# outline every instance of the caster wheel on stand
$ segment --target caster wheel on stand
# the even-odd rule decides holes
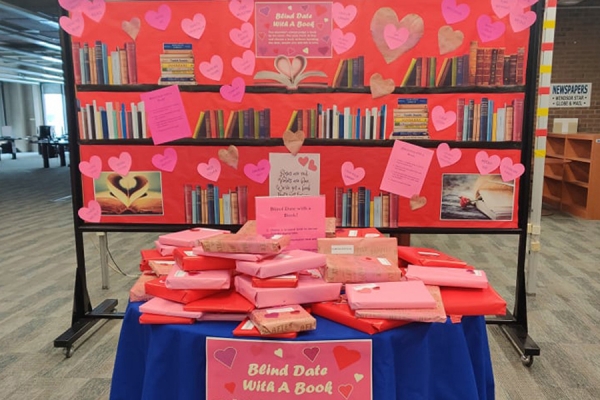
[[[534,361],[534,357],[532,356],[521,356],[521,361],[523,365],[530,368]]]

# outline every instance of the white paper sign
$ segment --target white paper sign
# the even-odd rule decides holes
[[[590,107],[590,101],[592,89],[592,83],[569,83],[565,84],[551,84],[550,93],[550,108],[563,108]]]
[[[270,196],[316,196],[320,195],[320,154],[297,154],[296,156],[286,153],[270,153],[269,160],[271,167],[269,179]]]

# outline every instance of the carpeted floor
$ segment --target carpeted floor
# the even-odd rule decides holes
[[[77,342],[77,349],[72,358],[66,360],[60,349],[53,348],[53,340],[70,325],[75,267],[75,256],[68,168],[58,166],[58,159],[52,159],[48,169],[42,168],[42,158],[34,153],[20,153],[15,161],[3,155],[0,164],[0,333],[0,398],[8,400],[89,399],[108,399],[120,321],[100,323],[94,333]],[[489,326],[488,331],[496,382],[496,398],[519,400],[566,399],[581,400],[598,398],[600,391],[600,295],[600,222],[580,220],[555,211],[542,220],[542,262],[539,268],[537,295],[528,297],[530,333],[543,352],[530,369],[523,366],[516,352],[497,327]],[[512,304],[515,278],[517,237],[502,235],[414,235],[412,244],[434,247],[460,257],[485,270],[494,287]],[[140,248],[150,247],[157,234],[137,234],[109,233],[109,246],[115,262],[129,277],[110,270],[110,289],[102,290],[96,234],[85,234],[85,245],[88,286],[93,306],[107,298],[118,299],[122,311],[127,302],[128,290],[135,280]]]

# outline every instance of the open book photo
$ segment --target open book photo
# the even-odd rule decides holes
[[[135,171],[131,171],[125,177],[113,172],[103,172],[99,178],[94,182],[95,198],[101,206],[102,215],[129,215],[133,214],[140,215],[163,215],[163,204],[161,180],[161,173],[157,171],[143,172]]]
[[[515,195],[514,190],[514,181],[504,182],[500,175],[458,174],[444,174],[442,180],[442,200],[440,214],[440,220],[469,220],[492,221],[511,221],[514,216]]]

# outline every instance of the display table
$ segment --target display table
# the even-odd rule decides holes
[[[317,316],[317,330],[305,333],[295,340],[371,339],[373,356],[373,400],[409,399],[414,400],[455,400],[494,399],[494,382],[484,317],[464,317],[462,323],[428,324],[415,323],[374,335],[369,335]],[[207,336],[223,338],[232,338],[232,330],[239,324],[234,322],[201,322],[191,325],[139,325],[139,303],[130,303],[124,317],[114,368],[110,398],[114,400],[155,399],[205,399],[205,340]],[[277,400],[276,395],[271,395],[272,400]]]

